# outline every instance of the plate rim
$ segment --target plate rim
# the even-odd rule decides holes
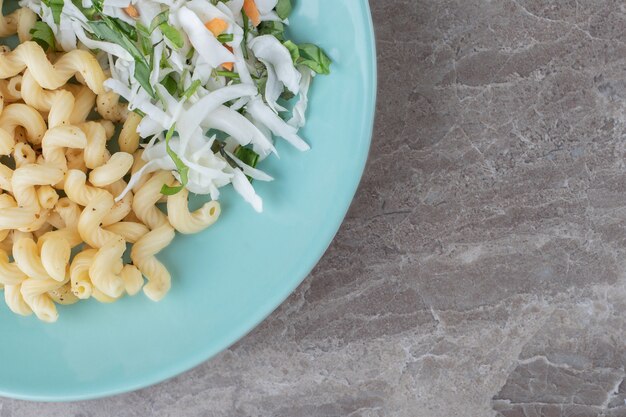
[[[330,246],[344,221],[362,179],[370,150],[374,126],[377,97],[377,74],[376,45],[374,28],[370,5],[368,0],[359,0],[363,6],[364,28],[368,38],[366,43],[369,47],[367,61],[369,61],[364,76],[369,88],[365,95],[365,99],[369,101],[366,117],[364,116],[367,148],[359,156],[358,172],[351,180],[348,203],[341,214],[334,222],[330,236],[325,244],[320,246],[318,251],[287,284],[280,292],[260,305],[256,314],[250,316],[248,320],[243,321],[231,331],[236,335],[230,341],[200,350],[195,354],[179,361],[173,362],[171,366],[162,368],[133,382],[121,384],[113,388],[107,388],[81,393],[70,393],[63,395],[47,395],[43,393],[35,393],[13,392],[7,389],[0,388],[0,397],[39,402],[65,402],[90,400],[114,396],[139,390],[161,383],[176,377],[202,364],[237,343],[264,321],[277,309],[282,305],[285,301],[309,275],[312,270],[319,262]]]

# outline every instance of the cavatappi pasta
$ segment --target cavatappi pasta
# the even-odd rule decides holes
[[[3,157],[0,163],[0,285],[6,304],[13,313],[25,316],[33,314],[42,321],[53,322],[58,319],[57,304],[71,304],[91,298],[108,304],[125,295],[135,295],[142,291],[152,300],[158,301],[166,295],[171,285],[171,274],[155,256],[172,242],[175,232],[196,233],[212,225],[220,215],[220,204],[212,200],[193,213],[189,211],[187,189],[166,198],[167,214],[155,205],[165,198],[161,192],[162,185],[173,186],[177,183],[170,171],[156,171],[137,184],[119,200],[115,200],[127,186],[128,176],[142,167],[140,140],[137,130],[142,117],[126,108],[117,95],[105,91],[102,84],[106,76],[94,56],[87,51],[75,50],[50,58],[35,42],[29,42],[26,27],[34,22],[34,15],[25,8],[0,19],[0,36],[19,33],[22,43],[12,51],[5,47],[0,52],[0,153]],[[110,151],[106,145],[115,133],[115,123],[120,124],[119,151]],[[87,120],[96,109],[102,120]],[[129,254],[132,263],[125,263],[122,256]]]

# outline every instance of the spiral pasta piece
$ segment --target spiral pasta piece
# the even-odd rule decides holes
[[[96,100],[98,113],[106,120],[114,122],[121,122],[125,121],[128,115],[128,105],[119,102],[119,95],[111,91],[109,92],[105,92],[98,95]]]
[[[138,241],[133,246],[131,250],[131,258],[133,262],[147,279],[148,283],[144,287],[144,292],[152,301],[159,301],[166,295],[171,286],[171,278],[170,274],[163,264],[155,257],[157,253],[170,244],[174,237],[175,233],[173,227],[166,222],[145,235]]]
[[[122,179],[130,170],[134,162],[133,157],[131,154],[123,152],[117,152],[111,156],[109,160],[102,165],[92,170],[89,175],[89,180],[95,187],[104,187]]]
[[[134,197],[132,192],[128,192],[121,200],[117,201],[102,221],[102,225],[105,226],[111,225],[119,222],[125,218],[132,210],[132,202]],[[119,180],[106,187],[106,190],[110,192],[113,196],[118,195],[126,188],[126,182],[122,180]]]
[[[70,305],[75,303],[79,301],[78,297],[74,295],[71,289],[71,285],[69,282],[56,289],[52,290],[47,293],[53,302],[63,305]]]
[[[124,281],[120,275],[123,268],[121,258],[126,248],[125,242],[123,238],[119,237],[107,241],[97,252],[89,269],[89,275],[94,286],[108,297],[117,298],[121,296],[125,289],[125,285]]]
[[[220,204],[216,201],[207,202],[199,209],[190,213],[188,206],[188,190],[184,189],[174,195],[168,196],[167,203],[168,220],[173,227],[181,233],[186,234],[196,233],[201,231],[215,223],[220,215]]]
[[[15,163],[16,168],[18,168],[28,164],[36,164],[37,156],[33,148],[27,143],[20,142],[15,145],[13,152],[13,156]]]
[[[87,137],[87,145],[84,150],[84,156],[85,164],[89,169],[93,169],[104,164],[110,155],[106,147],[106,143],[108,139],[105,126],[96,122],[88,122],[78,125]]]
[[[1,189],[5,191],[12,192],[12,190],[11,179],[13,174],[13,170],[5,165],[4,164],[0,164],[0,189]]]
[[[103,93],[103,83],[106,77],[94,56],[86,51],[77,49],[63,54],[53,65],[47,58],[43,49],[35,42],[29,41],[20,44],[12,51],[0,54],[0,79],[5,79],[14,76],[28,68],[39,85],[44,88],[53,90],[62,86],[73,76],[79,74],[83,77],[86,83],[94,93],[99,94]]]
[[[82,171],[76,170],[69,170],[65,176],[64,188],[67,196],[72,202],[82,206],[87,206],[98,194],[107,193],[105,190],[98,189],[86,184],[86,175]]]
[[[34,12],[27,8],[21,8],[4,17],[0,12],[0,37],[5,37],[13,35],[17,33],[21,43],[30,40],[30,30],[33,26],[36,20],[36,16]],[[4,2],[0,0],[0,9],[1,11]]]
[[[15,146],[15,141],[14,136],[18,127],[22,127],[26,130],[27,140],[31,143],[36,145],[40,144],[46,129],[46,125],[41,115],[38,111],[27,105],[19,103],[15,103],[5,107],[0,115],[0,155],[9,155]]]
[[[22,295],[21,290],[22,283],[17,285],[5,285],[4,290],[4,296],[5,302],[9,308],[12,312],[19,315],[26,316],[31,315],[33,311],[30,307],[25,301]]]
[[[32,37],[30,32],[37,20],[37,15],[31,10],[25,7],[16,10],[17,16],[17,32],[20,42],[30,41]]]
[[[21,100],[23,99],[21,90],[22,80],[22,76],[15,76],[8,80],[7,89],[11,97],[16,99],[17,100]]]
[[[57,168],[36,164],[27,164],[15,170],[12,177],[12,184],[13,194],[19,206],[30,208],[39,208],[39,203],[35,187],[37,185],[53,185],[59,182],[63,179],[63,171]]]
[[[17,205],[14,199],[8,194],[0,194],[0,209],[5,208],[14,207],[18,206]],[[6,229],[2,230],[1,228],[0,231],[0,241],[4,241],[8,236],[10,232],[10,230]],[[1,278],[0,281],[1,283]]]
[[[100,248],[105,245],[108,241],[118,239],[119,236],[101,227],[101,223],[107,213],[114,205],[113,197],[108,192],[101,192],[96,195],[83,210],[78,222],[78,231],[83,240],[89,245],[94,248]]]
[[[97,252],[97,249],[85,249],[77,254],[72,261],[70,267],[70,281],[73,294],[80,299],[87,299],[92,296],[93,286],[89,276],[89,269]]]
[[[43,89],[37,82],[32,75],[30,70],[26,70],[22,78],[21,87],[21,94],[25,103],[41,112],[49,112],[48,117],[48,127],[51,128],[69,124],[75,107],[75,99],[73,94],[69,91],[60,89],[52,91]]]
[[[56,234],[45,240],[41,245],[41,261],[43,266],[50,277],[55,280],[60,282],[65,280],[67,268],[69,264],[71,253],[71,249],[70,242],[60,235]],[[47,234],[54,233],[55,232],[50,232]]]
[[[138,149],[133,155],[134,159],[134,163],[131,169],[131,176],[141,169],[147,162],[142,159],[143,149]],[[149,178],[149,175],[142,175],[136,183],[132,188],[132,191],[136,193],[140,189],[145,185]]]
[[[141,271],[134,265],[129,264],[124,266],[120,274],[120,276],[124,283],[124,288],[127,294],[131,296],[135,295],[140,292],[144,284],[144,280]]]
[[[51,278],[44,267],[39,254],[39,250],[34,240],[30,237],[26,235],[16,236],[13,243],[13,255],[16,265],[30,278],[41,280],[47,280]]]
[[[69,84],[64,87],[74,95],[74,106],[70,118],[70,124],[77,125],[85,122],[95,105],[96,95],[87,86]]]
[[[22,283],[20,290],[25,301],[39,319],[45,322],[55,322],[58,318],[58,313],[55,305],[51,298],[47,293],[55,290],[65,284],[52,279],[35,279],[29,278]]]
[[[119,235],[123,237],[127,242],[131,243],[135,243],[142,237],[150,231],[144,224],[135,222],[124,221],[126,222],[118,222],[105,227],[105,229],[111,232]]]
[[[48,130],[45,134],[42,141],[42,153],[46,165],[57,168],[64,172],[67,171],[67,162],[65,152],[65,148],[84,149],[87,145],[87,139],[84,132],[76,126],[60,126]]]
[[[5,37],[13,35],[17,33],[17,28],[19,9],[12,13],[5,16],[0,13],[0,37]],[[0,0],[0,10],[1,12],[4,1]]]
[[[11,285],[18,285],[28,278],[26,274],[13,262],[10,262],[9,257],[6,251],[0,249],[0,283],[6,286]]]
[[[142,118],[136,112],[129,112],[127,118],[119,135],[118,140],[119,147],[121,151],[132,154],[139,148],[140,138],[139,134],[137,130]]]
[[[157,202],[162,196],[161,189],[164,184],[171,185],[174,180],[172,174],[168,171],[158,171],[143,185],[143,187],[137,191],[133,200],[133,210],[140,220],[151,229],[155,229],[161,225],[167,223],[167,218],[165,214],[155,206]]]
[[[0,208],[0,230],[9,229],[25,229],[36,223],[41,215],[37,208],[15,207],[7,207],[5,208]]]
[[[37,189],[37,196],[39,204],[42,208],[47,209],[51,209],[55,206],[59,199],[59,196],[56,191],[53,187],[48,185],[44,185]]]
[[[81,212],[80,206],[66,197],[62,197],[64,198],[60,198],[54,208],[54,211],[59,214],[63,222],[63,225],[69,229],[76,229]]]
[[[14,91],[15,81],[12,81],[16,78],[22,78],[18,76],[19,77],[14,77],[8,80],[0,80],[0,97],[2,98],[1,102],[0,109],[6,105],[18,101],[22,99],[20,91]]]

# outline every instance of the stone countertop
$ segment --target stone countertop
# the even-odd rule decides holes
[[[447,417],[626,416],[626,163],[626,7],[622,0],[374,0],[372,4],[378,40],[380,81],[377,121],[370,161],[355,202],[335,241],[313,273],[273,315],[245,339],[207,363],[175,379],[141,391],[97,401],[65,404],[37,404],[0,399],[0,417],[220,416],[291,417],[352,416]]]

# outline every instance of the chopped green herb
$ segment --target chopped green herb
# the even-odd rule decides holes
[[[172,125],[166,134],[165,140],[166,144],[166,150],[168,154],[175,164],[177,170],[179,174],[180,178],[181,185],[175,187],[171,187],[164,184],[161,189],[161,193],[165,195],[174,195],[181,191],[188,183],[188,177],[189,167],[186,166],[175,152],[171,148],[169,144],[171,138],[175,130],[175,125]]]
[[[221,43],[233,42],[232,41],[234,40],[234,35],[232,34],[221,34],[217,36],[217,40]]]
[[[163,23],[159,25],[159,27],[165,37],[178,49],[182,48],[184,45],[184,40],[182,34],[174,27],[167,23]]]
[[[162,24],[168,22],[169,16],[169,10],[167,10],[160,13],[156,16],[153,19],[148,30],[150,34],[158,27]]]
[[[133,112],[137,114],[142,117],[144,117],[147,115],[144,112],[139,109],[135,108],[134,110],[133,108]]]
[[[258,28],[259,32],[259,35],[271,35],[282,41],[285,39],[284,35],[285,29],[285,25],[281,22],[269,21],[265,21],[260,24]]]
[[[60,18],[62,11],[64,3],[64,0],[42,0],[42,3],[46,5],[46,6],[50,8],[52,13],[54,22],[58,25],[60,22]]]
[[[242,9],[241,14],[242,12],[243,22],[243,32],[242,49],[243,55],[246,60],[248,59],[248,54],[247,39],[249,31],[249,19],[246,13]]]
[[[183,97],[187,100],[196,92],[197,88],[201,85],[201,81],[200,80],[196,80],[191,83],[191,84],[183,94]]]
[[[283,20],[288,18],[291,13],[292,9],[292,7],[291,0],[278,0],[277,4],[275,8],[277,15]]]
[[[315,45],[311,44],[300,44],[299,49],[300,57],[297,61],[298,64],[307,66],[318,74],[330,74],[330,68],[331,62],[330,58],[326,55],[322,49]]]
[[[177,91],[177,83],[172,74],[168,74],[161,82],[161,83],[171,95],[174,95]]]
[[[299,58],[300,58],[300,54],[298,46],[296,44],[289,40],[283,42],[283,44],[288,50],[294,63],[296,63]]]
[[[154,98],[155,96],[154,90],[149,81],[150,75],[150,66],[141,52],[129,37],[125,35],[116,23],[106,16],[102,16],[102,20],[97,21],[87,22],[93,33],[100,39],[106,41],[115,43],[121,46],[131,54],[135,61],[135,71],[134,76],[143,88]]]
[[[116,18],[110,18],[122,31],[124,34],[134,41],[138,40],[136,28],[124,21],[120,19]]]
[[[215,71],[215,72],[217,76],[223,76],[227,78],[235,79],[239,79],[240,78],[239,74],[232,71],[218,70]]]
[[[55,40],[54,35],[51,29],[47,24],[42,21],[37,21],[34,25],[30,32],[32,36],[32,40],[39,44],[44,50],[55,50]]]
[[[259,155],[251,149],[246,147],[238,146],[234,153],[235,156],[247,165],[252,167],[256,167],[259,159]]]

